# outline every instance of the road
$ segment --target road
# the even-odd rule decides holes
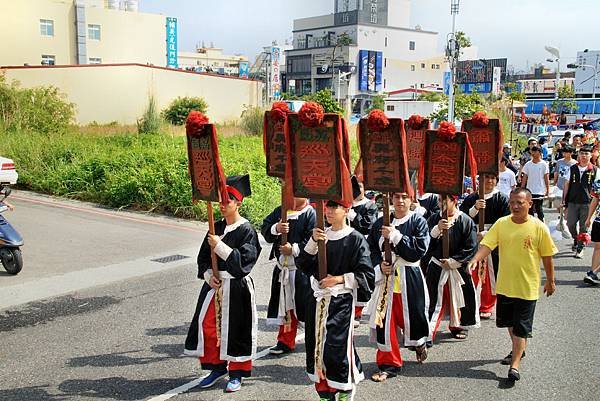
[[[259,358],[255,362],[254,376],[246,381],[238,394],[224,394],[224,380],[212,389],[202,390],[193,386],[203,374],[196,360],[181,356],[183,343],[201,283],[195,276],[194,257],[206,229],[203,224],[160,217],[109,210],[78,202],[59,200],[16,190],[12,198],[17,210],[5,215],[25,237],[25,267],[18,277],[0,273],[0,400],[20,401],[95,400],[315,400],[316,394],[304,371],[304,347],[301,337],[296,352],[280,358],[264,357],[266,348],[275,344],[275,329],[265,325],[266,313],[272,265],[266,260],[268,253],[266,248],[252,274],[256,286],[259,317]],[[598,399],[595,386],[600,368],[600,352],[596,344],[599,321],[597,310],[598,288],[582,284],[582,277],[591,260],[591,249],[587,249],[584,260],[571,258],[568,241],[557,241],[560,251],[557,257],[557,293],[538,302],[534,326],[534,333],[521,368],[522,378],[513,388],[504,380],[508,369],[498,363],[511,349],[506,332],[495,328],[493,321],[484,321],[481,328],[471,332],[467,341],[455,341],[444,331],[430,352],[429,358],[423,366],[415,363],[413,354],[403,349],[406,360],[402,375],[379,385],[367,379],[359,385],[355,400],[531,400]],[[367,377],[375,370],[375,350],[364,324],[357,330],[356,343]],[[151,260],[179,254],[187,258],[160,264]]]

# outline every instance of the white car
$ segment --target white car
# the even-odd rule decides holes
[[[17,183],[18,178],[18,174],[15,168],[14,160],[6,158],[0,156],[0,184],[5,185],[13,185]]]

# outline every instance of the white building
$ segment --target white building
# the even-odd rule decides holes
[[[575,80],[575,92],[578,97],[591,97],[594,93],[598,98],[600,95],[600,51],[598,50],[592,51],[587,50],[577,53],[577,62],[581,67],[576,69]]]
[[[442,88],[445,65],[445,56],[438,51],[438,33],[424,30],[418,26],[409,28],[411,0],[334,0],[334,14],[294,20],[293,50],[287,51],[286,79],[288,92],[301,95],[331,87],[339,97],[352,100],[354,112],[362,112],[375,94],[410,88]],[[348,37],[349,44],[339,44],[342,36]],[[348,73],[349,79],[340,81],[340,75]]]

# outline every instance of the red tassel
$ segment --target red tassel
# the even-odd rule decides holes
[[[263,119],[263,150],[266,156],[267,152],[268,145],[267,142],[267,131],[268,123],[267,112],[265,112]]]
[[[350,164],[350,148],[347,128],[344,119],[338,116],[338,120],[336,138],[336,145],[338,149],[338,153],[342,155],[340,164],[340,168],[342,189],[342,200],[351,204],[353,200],[352,191]]]
[[[405,184],[404,192],[408,194],[411,199],[414,199],[414,191],[410,182],[410,178],[408,166],[407,153],[407,145],[405,125],[403,120],[400,120],[400,130],[399,134],[400,138],[402,153],[403,165],[401,166],[402,170],[400,173],[403,174],[403,180]]]
[[[473,190],[477,192],[477,187],[478,187],[476,179],[477,175],[477,164],[474,156],[474,152],[471,144],[469,139],[469,135],[465,132],[465,138],[467,150],[467,156],[471,174],[471,177],[473,185]]]
[[[286,148],[285,176],[284,183],[284,203],[287,205],[293,205],[294,191],[294,187],[292,165],[292,159],[291,144],[290,133],[289,118],[284,123],[284,132]]]

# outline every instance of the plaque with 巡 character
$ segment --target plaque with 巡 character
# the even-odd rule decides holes
[[[369,124],[369,119],[361,119],[359,129],[359,138],[363,168],[364,187],[374,190],[384,192],[403,192],[412,193],[409,176],[406,152],[407,148],[403,122],[401,119],[386,119],[387,126],[378,127],[374,124]]]
[[[414,171],[419,169],[420,162],[423,156],[426,133],[430,126],[430,121],[418,115],[414,115],[407,120],[405,126],[406,134],[407,150],[408,168]]]
[[[426,133],[425,150],[425,156],[423,162],[423,174],[424,192],[441,194],[460,195],[463,193],[463,178],[465,174],[466,146],[467,138],[467,134],[463,132],[455,132],[454,137],[450,140],[439,135],[437,130],[428,130]]]
[[[501,156],[502,134],[500,123],[498,119],[488,119],[486,115],[482,112],[476,112],[471,119],[463,121],[462,130],[468,133],[470,142],[472,146],[475,160],[477,164],[477,169],[479,174],[498,175],[498,170],[499,160]],[[467,173],[470,172],[467,165]]]

